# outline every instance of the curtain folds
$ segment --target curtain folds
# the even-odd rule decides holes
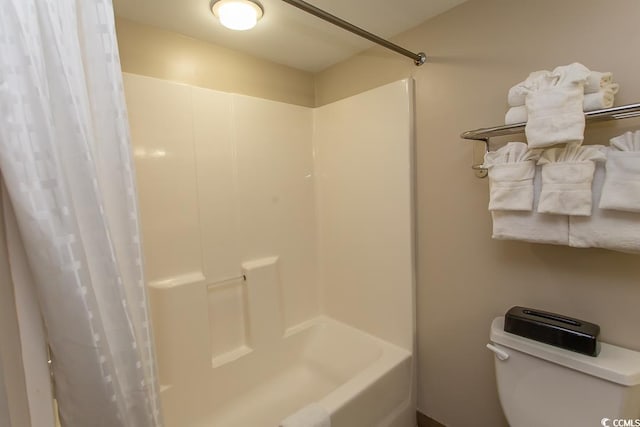
[[[35,282],[52,355],[61,422],[66,427],[160,426],[159,393],[143,272],[136,195],[126,113],[111,0],[0,0],[0,168],[9,193]]]

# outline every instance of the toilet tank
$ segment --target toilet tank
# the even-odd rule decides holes
[[[510,427],[558,427],[612,426],[615,419],[633,420],[621,425],[640,426],[640,353],[619,347],[602,343],[600,353],[596,358],[576,353],[508,333],[504,331],[504,317],[497,317],[492,323],[490,336],[495,357],[495,370],[500,401]]]

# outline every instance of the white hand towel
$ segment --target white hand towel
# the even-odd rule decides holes
[[[602,89],[613,82],[612,72],[603,72],[591,71],[585,83],[584,89],[584,93],[587,94],[599,92]]]
[[[613,107],[615,96],[619,89],[619,85],[614,83],[604,88],[600,91],[595,93],[585,94],[583,102],[583,111],[591,111]],[[526,123],[528,119],[528,113],[525,105],[510,107],[505,115],[505,124],[508,125],[522,123]]]
[[[582,143],[584,136],[585,119],[583,111],[584,91],[584,83],[589,74],[589,70],[580,64],[576,63],[567,66],[557,67],[550,76],[543,77],[541,82],[529,88],[526,97],[526,103],[528,118],[525,131],[529,145],[533,148],[541,148],[558,144],[577,143]]]
[[[536,83],[541,81],[546,76],[550,76],[551,72],[547,70],[541,70],[530,73],[527,79],[513,86],[508,92],[508,105],[512,107],[522,106],[525,105],[526,93],[533,88]]]
[[[544,243],[560,245],[569,245],[569,219],[567,216],[542,214],[536,212],[541,188],[541,166],[537,166],[534,181],[534,199],[533,210],[528,212],[524,211],[492,211],[493,231],[492,238],[502,240],[518,240],[536,243]]]
[[[594,161],[601,161],[606,158],[601,146],[584,146],[571,145],[564,148],[557,148],[545,150],[537,163],[542,166],[542,186],[538,211],[540,213],[587,216],[591,215],[592,207],[592,194],[591,187],[595,166]]]
[[[498,150],[486,153],[483,166],[488,170],[490,189],[490,197],[489,210],[505,210],[528,211],[532,210],[533,202],[533,183],[536,161],[541,153],[529,149],[526,143],[519,142],[511,142]]]
[[[600,209],[611,209],[634,212],[640,212],[640,131],[624,133],[610,140],[611,148],[608,152],[606,164],[606,176],[599,205]]]
[[[601,162],[597,162],[593,183],[593,204],[596,206],[591,217],[570,217],[569,244],[574,247],[584,248],[589,247],[597,247],[619,251],[636,253],[640,252],[640,214],[613,210],[597,209],[598,203],[605,178],[605,165]]]
[[[280,427],[331,427],[330,416],[327,411],[323,407],[316,403],[312,403],[301,409],[280,422]]]

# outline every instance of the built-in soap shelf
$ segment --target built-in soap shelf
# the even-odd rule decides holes
[[[278,269],[278,257],[266,257],[242,263],[242,274],[236,277],[217,281],[208,285],[207,289],[212,365],[215,369],[236,360],[256,350],[271,346],[282,338],[284,333],[284,324],[282,312],[280,281]]]
[[[254,350],[251,348],[246,346],[242,346],[237,348],[234,350],[212,357],[212,368],[217,368],[223,366],[236,360],[250,353]]]
[[[247,310],[245,282],[241,274],[236,277],[219,280],[207,285],[207,302],[212,363],[213,367],[221,366],[251,352],[251,348],[249,344],[247,321]]]
[[[484,143],[485,152],[489,151],[489,142],[491,138],[496,137],[505,136],[523,133],[525,129],[526,123],[519,123],[515,124],[482,128],[468,131],[461,133],[461,138],[476,141],[480,141]],[[617,120],[631,118],[640,116],[640,103],[636,103],[604,109],[585,112],[585,119],[587,124],[595,122]],[[487,176],[487,170],[482,167],[482,163],[472,165],[472,169],[476,171],[476,177],[483,178]]]

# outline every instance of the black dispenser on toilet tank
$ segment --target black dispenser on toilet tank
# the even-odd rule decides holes
[[[600,327],[592,323],[558,314],[530,308],[514,306],[505,314],[504,331],[561,348],[590,356],[596,357],[600,350],[598,338]]]

